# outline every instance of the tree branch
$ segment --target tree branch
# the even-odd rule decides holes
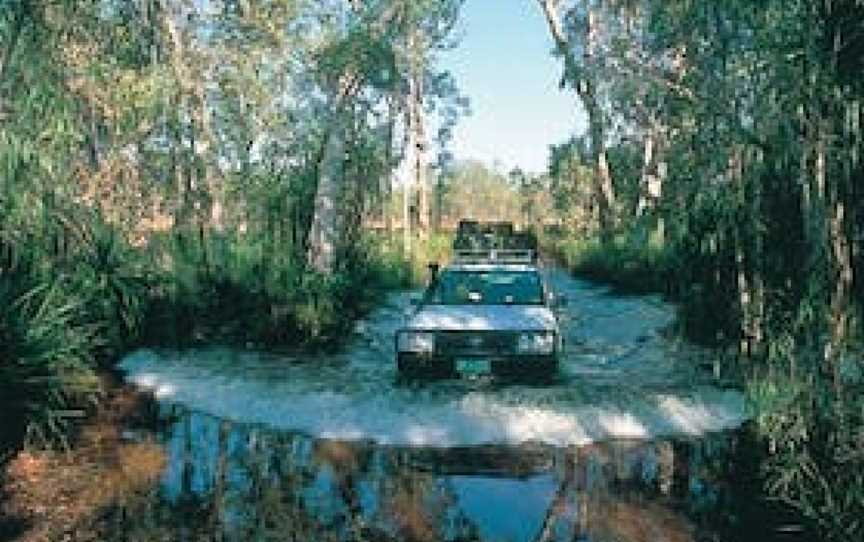
[[[569,40],[567,39],[558,9],[560,0],[538,0],[546,18],[549,28],[559,54],[564,58],[564,72],[562,78],[561,87],[563,88],[568,81],[579,92],[578,84],[581,79],[581,71],[577,62],[570,48]]]

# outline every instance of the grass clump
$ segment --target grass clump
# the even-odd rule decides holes
[[[790,506],[816,527],[822,538],[827,541],[859,540],[864,527],[861,516],[864,511],[864,411],[864,389],[859,362],[850,359],[845,363],[858,366],[854,374],[848,374],[837,381],[818,374],[805,382],[789,370],[790,361],[777,359],[755,371],[747,379],[747,392],[754,415],[754,427],[765,453],[761,474],[765,488],[774,498]],[[810,359],[798,352],[798,371],[818,367],[821,361],[818,353],[811,353]]]
[[[593,281],[610,284],[617,292],[632,294],[660,293],[665,294],[671,293],[671,284],[670,277],[673,270],[673,257],[671,251],[659,242],[621,235],[610,242],[604,243],[596,239],[582,239],[563,236],[546,240],[545,250],[575,274]]]
[[[0,273],[0,301],[5,309],[0,314],[0,410],[5,421],[0,425],[0,447],[21,442],[41,446],[55,443],[65,435],[71,420],[81,415],[73,405],[79,405],[99,389],[94,370],[96,350],[104,345],[97,325],[87,322],[84,300],[67,289],[63,279],[34,276],[24,271]]]
[[[72,421],[84,415],[93,405],[100,391],[96,370],[106,366],[137,341],[147,303],[150,280],[142,270],[142,260],[121,237],[95,217],[83,215],[78,229],[62,238],[62,243],[39,238],[34,231],[22,232],[14,243],[0,244],[0,303],[5,308],[0,314],[0,408],[5,418],[0,427],[0,448],[10,449],[25,444],[42,447],[65,442]]]
[[[270,250],[265,240],[248,236],[227,235],[212,236],[204,243],[187,243],[177,238],[165,239],[151,247],[151,259],[162,262],[157,273],[158,279],[152,289],[141,342],[148,344],[186,346],[205,343],[216,343],[275,348],[328,348],[336,345],[358,316],[370,309],[386,291],[415,284],[415,271],[399,245],[382,238],[368,237],[361,239],[353,249],[340,257],[337,269],[325,276],[305,267],[302,255]]]

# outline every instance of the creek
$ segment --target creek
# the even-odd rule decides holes
[[[676,308],[656,297],[612,295],[606,288],[572,278],[562,270],[550,269],[547,276],[553,288],[570,299],[561,316],[567,348],[556,380],[541,384],[474,379],[400,384],[394,365],[394,334],[410,308],[410,292],[395,293],[357,325],[345,348],[333,355],[289,356],[217,347],[191,350],[138,350],[121,361],[120,368],[128,384],[152,392],[152,415],[167,458],[149,518],[137,514],[115,522],[119,530],[186,516],[187,524],[178,526],[184,539],[263,540],[306,540],[673,541],[740,540],[741,531],[763,539],[784,533],[783,517],[767,519],[755,493],[755,469],[742,426],[748,418],[745,398],[738,390],[719,387],[705,364],[711,353],[667,336]]]

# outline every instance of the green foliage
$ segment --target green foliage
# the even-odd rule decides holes
[[[468,218],[485,222],[507,221],[517,223],[533,218],[546,217],[551,213],[551,206],[546,179],[538,176],[528,176],[517,169],[507,173],[488,167],[481,163],[472,161],[454,163],[444,171],[440,183],[436,188],[436,202],[440,205],[439,212],[443,223],[454,228],[459,220]],[[399,194],[395,199],[395,205],[399,204]]]
[[[306,269],[302,256],[292,259],[270,249],[268,240],[240,234],[213,234],[202,244],[173,236],[165,238],[150,248],[152,261],[166,263],[152,289],[140,341],[150,344],[174,344],[184,346],[203,343],[315,348],[335,346],[356,318],[371,307],[385,291],[410,285],[413,279],[411,266],[397,245],[366,237],[352,252],[343,256],[339,268],[331,275],[322,275]]]
[[[630,294],[655,293],[670,293],[670,283],[675,272],[673,254],[666,248],[658,243],[632,236],[619,236],[610,243],[604,244],[597,240],[585,240],[566,236],[547,238],[545,248],[575,273],[588,279],[609,284],[617,291]]]
[[[410,280],[407,284],[414,287],[425,284],[428,280],[429,276],[429,265],[434,263],[443,264],[451,260],[452,254],[453,236],[449,234],[438,233],[429,235],[428,239],[422,240],[418,240],[413,246],[413,251],[408,259],[411,265],[411,271]]]
[[[84,250],[78,254],[70,277],[71,289],[80,293],[84,301],[83,308],[89,321],[98,327],[103,338],[104,348],[100,353],[100,359],[111,359],[117,356],[137,340],[147,303],[152,279],[146,270],[142,256],[135,250],[112,229],[103,223],[93,230]]]
[[[27,269],[20,269],[15,272],[0,272],[0,301],[5,309],[0,314],[0,409],[4,414],[4,422],[0,431],[0,449],[14,444],[24,435],[31,444],[43,446],[63,440],[71,417],[78,415],[72,407],[82,405],[98,388],[93,369],[96,349],[104,345],[96,325],[86,322],[85,302],[69,291],[66,281],[34,273]]]
[[[556,214],[562,218],[562,223],[569,231],[578,232],[588,235],[594,232],[592,204],[593,190],[593,173],[584,158],[585,141],[577,137],[558,145],[550,146],[549,173],[550,182],[549,190]]]
[[[0,322],[0,406],[13,422],[6,426],[0,438],[2,445],[15,445],[16,436],[27,435],[29,442],[40,446],[63,441],[71,419],[79,417],[100,390],[94,374],[98,366],[114,360],[118,355],[136,341],[148,296],[149,284],[142,272],[140,256],[108,226],[91,213],[72,208],[66,211],[75,214],[81,222],[71,231],[17,219],[27,217],[26,210],[13,206],[0,223],[0,302],[5,307]]]
[[[415,270],[410,257],[405,251],[402,240],[394,237],[380,236],[370,236],[364,239],[364,243],[358,253],[365,256],[365,264],[361,267],[367,274],[366,278],[373,284],[380,284],[385,288],[390,289],[407,288],[415,285]]]
[[[823,540],[837,542],[857,539],[864,528],[861,517],[864,512],[864,432],[864,404],[860,362],[852,362],[858,365],[854,378],[845,381],[839,386],[817,376],[805,382],[788,368],[776,366],[753,375],[749,381],[748,389],[760,439],[768,452],[763,468],[766,489],[775,497],[794,507],[817,526]],[[797,360],[806,374],[806,366],[818,365],[818,360]]]

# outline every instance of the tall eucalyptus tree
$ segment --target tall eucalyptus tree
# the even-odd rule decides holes
[[[579,97],[587,113],[591,163],[594,170],[594,181],[600,234],[605,240],[610,238],[615,221],[615,191],[607,153],[608,123],[600,95],[602,50],[600,49],[603,32],[600,5],[594,0],[570,4],[569,0],[563,6],[561,0],[538,0],[555,43],[557,52],[565,63],[562,84],[572,87]]]
[[[366,2],[353,2],[347,16],[347,33],[335,44],[328,69],[332,70],[325,85],[329,114],[319,168],[314,212],[309,237],[309,266],[325,274],[332,270],[345,234],[343,186],[345,149],[344,132],[352,117],[357,115],[358,99],[364,95],[368,112],[384,107],[384,101],[395,91],[401,95],[405,143],[403,147],[405,171],[411,172],[403,182],[406,188],[414,182],[425,188],[427,140],[424,116],[424,100],[430,93],[431,85],[425,84],[432,75],[431,66],[434,51],[444,46],[449,38],[462,0],[411,2],[404,0],[381,0]],[[421,202],[427,202],[423,207],[421,223],[428,229],[428,195],[421,189]]]

